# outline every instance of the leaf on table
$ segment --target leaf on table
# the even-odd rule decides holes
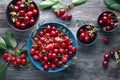
[[[0,80],[5,80],[5,75],[8,65],[8,63],[3,63],[5,64],[0,64]]]
[[[6,43],[7,47],[11,48],[15,48],[17,45],[17,41],[16,40],[11,33],[7,32],[6,31],[4,38],[4,39]]]
[[[18,66],[22,69],[26,69],[29,68],[28,62],[26,65],[20,65]]]
[[[119,11],[120,11],[120,0],[104,0],[104,1],[108,8],[113,9]]]
[[[39,9],[41,10],[51,7],[56,4],[60,2],[60,0],[44,0],[46,1],[42,1],[39,5]]]
[[[72,4],[75,6],[85,3],[87,0],[72,0]]]
[[[0,49],[7,50],[8,50],[5,42],[4,40],[0,35]]]
[[[63,6],[59,3],[57,4],[53,6],[52,5],[52,10],[55,12],[61,11],[59,10],[64,7],[65,6]]]

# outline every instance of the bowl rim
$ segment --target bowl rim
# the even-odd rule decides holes
[[[35,24],[28,28],[22,30],[22,29],[15,28],[13,25],[11,25],[7,17],[8,16],[7,13],[8,8],[11,3],[15,1],[13,0],[11,1],[10,1],[6,8],[5,13],[6,15],[5,16],[7,20],[7,22],[11,28],[17,31],[22,32],[28,31],[34,28],[34,27],[37,23],[39,19],[40,15],[40,12],[38,6],[35,1],[32,1],[35,5],[37,8],[38,12],[38,16],[36,21]]]
[[[96,41],[98,37],[98,32],[96,27],[94,26],[93,26],[96,30],[96,39],[95,37],[94,41],[90,42],[92,43],[86,44],[81,42],[78,38],[78,33],[81,27],[88,25],[89,24],[85,24],[81,26],[78,28],[76,35],[77,39],[77,40],[81,45],[85,46],[89,46],[93,45]]]
[[[75,42],[74,41],[76,49],[78,50],[78,44],[76,39],[74,35],[71,30],[67,27],[68,26],[64,24],[59,22],[45,22],[43,23],[38,25],[39,27],[42,26],[49,24],[53,24],[62,25],[64,28],[65,26],[65,30],[66,28],[69,32],[70,30],[70,32],[74,38]],[[29,47],[31,39],[33,35],[33,32],[32,32],[29,37],[28,39],[27,48],[27,52],[29,57],[32,62],[33,65],[34,63],[34,67],[35,66],[39,69],[43,71],[45,71],[43,68],[35,64],[39,62],[35,62],[30,54],[30,45]],[[53,70],[51,69],[46,72],[59,72],[65,70],[67,68],[61,67],[58,69]],[[74,60],[72,58],[70,59],[69,60],[67,63],[68,66],[72,65],[72,64]],[[77,52],[76,52],[74,56],[77,56]],[[37,32],[39,29],[38,27]]]
[[[114,32],[112,31],[116,30],[114,29],[118,27],[118,24],[112,29],[113,30],[107,31],[103,30],[99,24],[99,21],[98,21],[101,15],[106,12],[109,13],[113,13],[113,16],[114,14],[116,18],[117,16],[114,12],[110,11],[105,11],[101,13],[100,13],[97,19],[97,23],[101,30],[108,33],[110,32]],[[117,18],[117,24],[119,21]]]

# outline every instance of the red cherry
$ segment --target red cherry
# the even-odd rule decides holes
[[[71,20],[70,19],[72,18],[72,15],[71,14],[67,14],[67,19]]]
[[[76,47],[72,47],[71,51],[74,53],[77,51]]]
[[[17,61],[14,61],[13,64],[16,68],[18,65]]]
[[[84,39],[85,42],[89,42],[90,41],[90,37],[89,36],[85,36]]]
[[[115,52],[114,51],[110,51],[109,54],[111,57],[114,56]]]
[[[81,33],[84,33],[85,30],[82,28],[78,31]]]
[[[20,28],[25,29],[23,28],[27,28],[26,27],[25,23],[21,23]]]
[[[43,31],[39,31],[38,34],[41,38],[44,34],[44,32]]]
[[[43,69],[47,71],[49,68],[48,64],[46,64],[43,66],[45,68]]]
[[[57,12],[55,13],[57,17],[60,17],[61,16],[60,12]]]
[[[62,63],[65,63],[63,64],[67,63],[68,59],[67,57],[63,57],[62,59]]]
[[[22,24],[18,21],[14,23],[16,24],[15,25],[18,27],[22,26],[20,25]]]
[[[108,66],[108,61],[103,61],[103,66],[106,67]]]
[[[17,1],[16,4],[18,6],[22,4],[24,2],[21,1]]]
[[[52,53],[51,56],[52,59],[55,59],[57,57],[56,53]]]
[[[45,49],[44,47],[45,51],[50,51],[50,46],[48,45],[49,46],[45,46]]]
[[[40,41],[39,40],[39,38],[38,37],[34,37],[33,41],[36,42]]]
[[[34,55],[33,58],[36,62],[37,61],[39,60],[39,56],[38,55]]]
[[[59,31],[55,29],[57,28],[54,26],[52,26],[51,29],[53,31]]]
[[[22,65],[26,65],[27,63],[26,59],[22,59],[21,62]]]
[[[32,11],[33,15],[37,15],[38,14],[38,10],[36,9],[35,9]]]
[[[107,16],[103,16],[102,19],[103,22],[106,22],[108,20]]]
[[[109,56],[110,58],[109,54],[105,54],[104,56],[104,60],[107,60],[105,61],[109,60]]]
[[[103,26],[102,25],[104,24],[103,20],[99,20],[99,25]]]
[[[117,49],[117,54],[120,54],[120,48],[118,51]]]
[[[35,7],[35,5],[34,4],[30,4],[29,8],[31,9],[29,10],[33,10]]]
[[[25,16],[24,19],[25,21],[29,21],[30,20],[28,16]]]
[[[65,14],[60,17],[64,20],[67,19],[67,14]]]
[[[38,54],[40,60],[44,59],[43,58],[43,54],[41,53]]]
[[[57,35],[55,31],[51,31],[51,33],[50,33],[52,37],[56,37]]]
[[[7,52],[3,54],[3,57],[6,59],[8,56],[9,58],[9,54]]]
[[[13,55],[11,59],[13,62],[16,61],[16,57],[14,56]]]
[[[107,14],[108,19],[111,19],[112,18],[112,14]]]
[[[51,64],[51,67],[50,68],[54,70],[55,69],[57,68],[55,64]]]
[[[24,59],[26,58],[26,54],[21,54],[21,58]]]
[[[30,54],[33,55],[35,54],[35,49],[33,48],[30,49]]]
[[[6,59],[6,62],[10,62],[11,60],[10,56],[9,58],[8,56]]]
[[[111,26],[106,26],[106,31],[110,31],[111,30]]]
[[[107,37],[106,36],[103,40],[104,43],[108,43],[109,42],[109,38]]]
[[[107,16],[108,14],[107,13],[103,13],[103,16]]]
[[[62,42],[64,43],[61,43],[61,48],[65,49],[67,47],[66,43]]]
[[[48,61],[48,57],[46,56],[44,56],[43,59],[46,63]]]
[[[32,11],[28,11],[27,14],[28,17],[32,17],[33,16],[33,12]]]
[[[19,7],[18,6],[14,6],[14,9],[12,9],[16,12],[20,11],[19,10]]]
[[[30,25],[34,25],[35,24],[35,20],[33,19],[32,19],[29,21]]]
[[[25,5],[24,4],[20,4],[19,6],[20,10],[21,10],[25,9]]]
[[[20,16],[25,16],[25,11],[24,10],[20,10]]]
[[[63,15],[65,14],[66,10],[62,8],[61,10],[60,8],[60,14]]]
[[[84,31],[83,33],[80,33],[80,38],[84,39],[85,35]]]
[[[17,61],[17,64],[21,64],[21,59],[19,58],[15,61]]]

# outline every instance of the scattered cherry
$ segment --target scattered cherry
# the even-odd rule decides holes
[[[109,54],[105,54],[104,56],[104,60],[108,61],[110,57]]]
[[[116,53],[120,54],[120,49],[116,51],[118,52]]]
[[[108,61],[103,61],[103,66],[106,67],[108,66]]]
[[[115,53],[114,51],[110,51],[109,54],[112,58],[113,57]]]
[[[109,38],[107,37],[106,36],[103,40],[104,43],[108,43],[109,42]]]

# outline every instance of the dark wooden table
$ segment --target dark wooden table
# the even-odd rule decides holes
[[[56,73],[49,73],[38,70],[33,64],[30,64],[30,68],[26,69],[17,69],[15,68],[11,65],[9,66],[7,71],[6,74],[6,80],[120,80],[120,66],[116,65],[117,64],[113,61],[112,60],[110,61],[108,69],[106,70],[102,67],[103,55],[107,53],[111,50],[116,50],[120,48],[120,27],[117,27],[116,30],[110,33],[106,33],[100,30],[99,31],[99,27],[97,27],[98,31],[98,37],[96,43],[88,47],[82,46],[82,45],[78,43],[79,46],[78,51],[78,58],[75,65],[72,66],[64,71]],[[104,11],[109,10],[104,3],[103,0],[86,0],[88,1],[84,4],[73,8],[70,12],[73,16],[72,20],[70,21],[64,21],[57,18],[56,17],[52,11],[53,10],[48,10],[40,11],[40,16],[39,21],[38,23],[42,24],[42,23],[51,21],[64,23],[65,24],[70,28],[76,37],[76,32],[79,27],[80,26],[84,24],[84,22],[87,23],[91,23],[91,22],[97,25],[97,19],[99,15],[100,14]],[[11,0],[1,0],[0,5],[0,34],[2,35],[5,31],[9,31],[13,33],[16,39],[21,40],[26,40],[26,44],[29,36],[29,33],[32,31],[25,32],[23,33],[15,31],[9,26],[6,20],[5,13],[5,11],[6,7]],[[110,38],[110,42],[108,44],[104,44],[102,40],[103,40],[104,37],[108,37]],[[33,0],[38,3],[37,4],[41,2],[41,0]],[[114,12],[118,15],[120,15],[120,13],[115,11],[112,12]],[[3,62],[3,60],[0,56],[0,62]]]

